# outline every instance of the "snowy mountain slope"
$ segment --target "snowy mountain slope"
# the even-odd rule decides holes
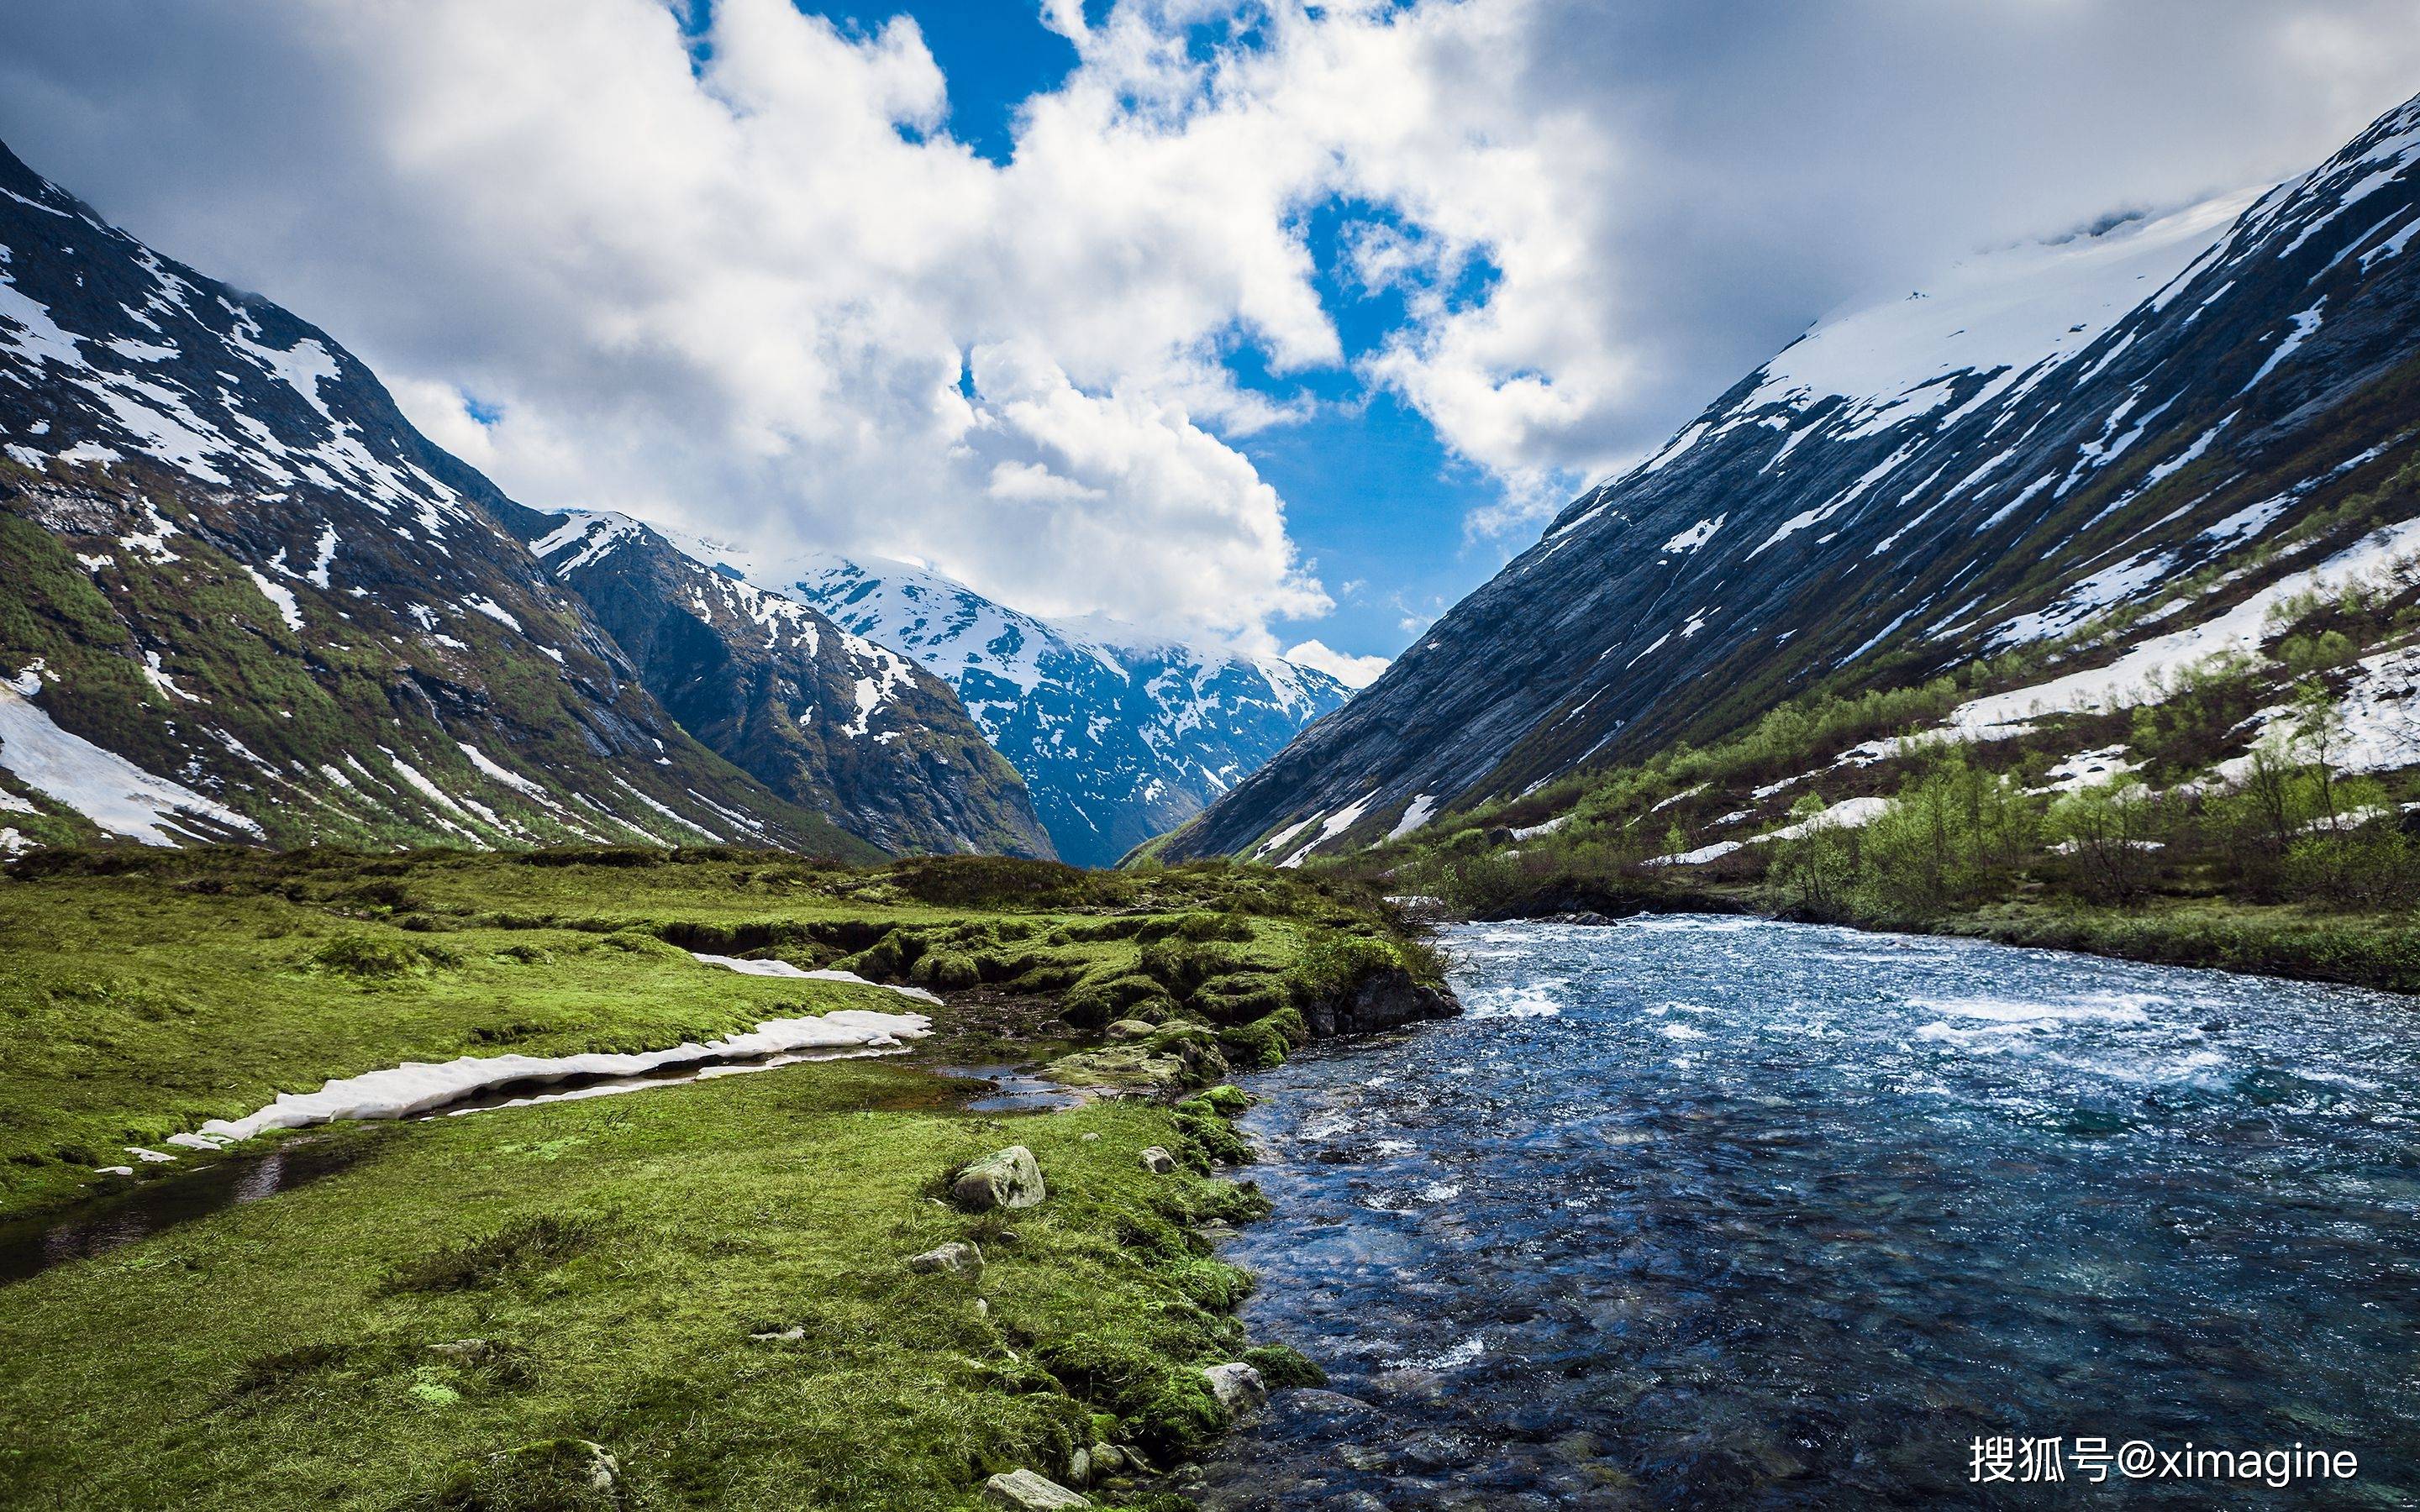
[[[2420,277],[2406,248],[2420,230],[2420,100],[2389,113],[2328,162],[2285,186],[1973,260],[1926,289],[1829,319],[1720,397],[1649,461],[1575,500],[1532,548],[1458,606],[1343,712],[1313,728],[1175,840],[1170,856],[1346,847],[1487,795],[1516,794],[1570,770],[1726,733],[1810,687],[1896,685],[2136,612],[2171,631],[2222,615],[2266,585],[2415,511],[2390,481],[2412,457]],[[2122,636],[2087,655],[2122,656]]]
[[[944,577],[903,563],[824,556],[790,563],[759,576],[866,638],[908,655],[953,686],[997,748],[1022,773],[1061,857],[1081,865],[1111,865],[1133,847],[1184,822],[1251,771],[1307,725],[1342,704],[1350,691],[1328,674],[1272,656],[1249,656],[1147,636],[1108,621],[1051,622],[1003,607]]]
[[[374,376],[330,337],[281,309],[156,255],[0,150],[0,846],[101,838],[509,845],[563,841],[777,844],[851,857],[876,854],[818,812],[788,802],[690,738],[642,686],[621,652],[497,522],[519,507],[411,427]]]
[[[717,571],[639,520],[616,513],[573,513],[533,519],[527,528],[549,527],[530,546],[556,580],[571,590],[636,665],[644,685],[686,730],[782,795],[805,807],[825,809],[848,831],[893,852],[963,852],[1049,856],[1052,849],[1018,776],[987,742],[950,688],[909,658],[843,630],[815,609]]]

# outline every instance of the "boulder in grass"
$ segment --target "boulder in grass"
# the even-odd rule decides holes
[[[1170,1174],[1177,1168],[1177,1161],[1165,1148],[1155,1145],[1140,1151],[1140,1161],[1143,1170],[1157,1175]]]
[[[1205,1367],[1202,1373],[1214,1398],[1231,1416],[1241,1419],[1255,1415],[1265,1407],[1268,1397],[1266,1383],[1258,1369],[1247,1363],[1234,1362]]]
[[[1006,1148],[965,1168],[953,1181],[952,1194],[960,1206],[975,1211],[1021,1209],[1039,1205],[1047,1194],[1037,1162],[1029,1149],[1020,1145]]]
[[[1094,1505],[1088,1498],[1028,1469],[992,1475],[985,1484],[984,1496],[994,1504],[1027,1512],[1051,1512],[1055,1509],[1087,1507]]]
[[[953,1241],[909,1257],[906,1264],[913,1271],[929,1273],[946,1272],[953,1274],[970,1277],[980,1274],[985,1263],[980,1248],[971,1242]]]

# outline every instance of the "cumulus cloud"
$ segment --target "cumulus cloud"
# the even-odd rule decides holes
[[[324,323],[388,378],[413,418],[531,504],[617,507],[779,555],[811,547],[919,558],[1013,604],[1274,645],[1269,623],[1320,615],[1330,598],[1295,550],[1282,503],[1241,447],[1318,407],[1290,379],[1339,376],[1398,394],[1500,489],[1476,527],[1515,534],[1588,475],[1642,452],[1823,309],[1982,245],[2288,171],[2319,155],[2420,76],[2420,15],[2401,0],[1848,1],[1824,7],[1522,0],[1121,0],[1090,21],[1078,0],[1029,0],[1080,63],[1019,111],[1010,161],[988,162],[950,134],[950,85],[911,18],[846,29],[783,0],[714,0],[695,35],[660,0],[446,0],[335,7],[302,0],[203,8],[84,0],[0,16],[0,130],[30,161],[162,247]],[[1395,312],[1374,341],[1340,334],[1345,306]]]
[[[1380,656],[1357,656],[1336,651],[1315,638],[1296,643],[1284,651],[1283,656],[1288,660],[1326,672],[1349,688],[1359,689],[1375,681],[1390,663],[1392,658]]]

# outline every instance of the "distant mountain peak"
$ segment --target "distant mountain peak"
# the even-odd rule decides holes
[[[1342,704],[1352,692],[1327,673],[1283,660],[1156,634],[1106,617],[1048,620],[1003,606],[937,572],[902,563],[816,554],[785,563],[780,586],[851,630],[905,653],[953,685],[994,744],[1022,773],[1062,857],[1085,864],[1109,864],[1136,845],[1182,823],[1256,767],[1301,729]]]

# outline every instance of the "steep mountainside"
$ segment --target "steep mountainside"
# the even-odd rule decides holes
[[[1054,854],[1018,775],[985,739],[952,689],[904,656],[843,630],[817,610],[712,569],[641,521],[613,513],[534,517],[527,526],[545,530],[531,545],[554,579],[571,590],[636,665],[643,684],[686,730],[784,797],[810,808],[830,804],[845,828],[889,850],[1047,856]]]
[[[1024,776],[1061,857],[1083,865],[1111,865],[1134,846],[1185,822],[1250,772],[1309,723],[1342,704],[1351,692],[1328,674],[1273,656],[1249,656],[1149,637],[1107,621],[1052,623],[1001,606],[948,579],[902,563],[824,557],[765,577],[857,633],[907,654],[953,685],[994,744]]]
[[[2266,611],[2297,587],[2330,588],[2417,545],[2403,491],[2378,486],[2412,459],[2411,426],[2420,409],[2420,270],[2406,251],[2420,227],[2420,100],[2390,113],[2323,166],[2252,200],[2226,200],[1972,260],[1929,289],[1823,324],[1723,395],[1652,459],[1575,500],[1536,544],[1445,617],[1377,682],[1219,801],[1167,848],[1171,856],[1252,851],[1282,859],[1408,832],[1452,807],[1528,790],[1561,774],[1726,733],[1807,688],[1897,686],[2012,650],[2051,646],[2060,677],[1960,712],[1962,729],[2005,729],[2037,709],[2122,704],[2195,657],[2258,643]]]
[[[370,372],[325,334],[279,308],[157,255],[0,150],[0,849],[112,834],[161,844],[199,838],[371,844],[735,841],[871,856],[842,806],[799,785],[790,802],[691,739],[640,682],[621,651],[498,522],[519,511],[485,479],[418,435]]]

